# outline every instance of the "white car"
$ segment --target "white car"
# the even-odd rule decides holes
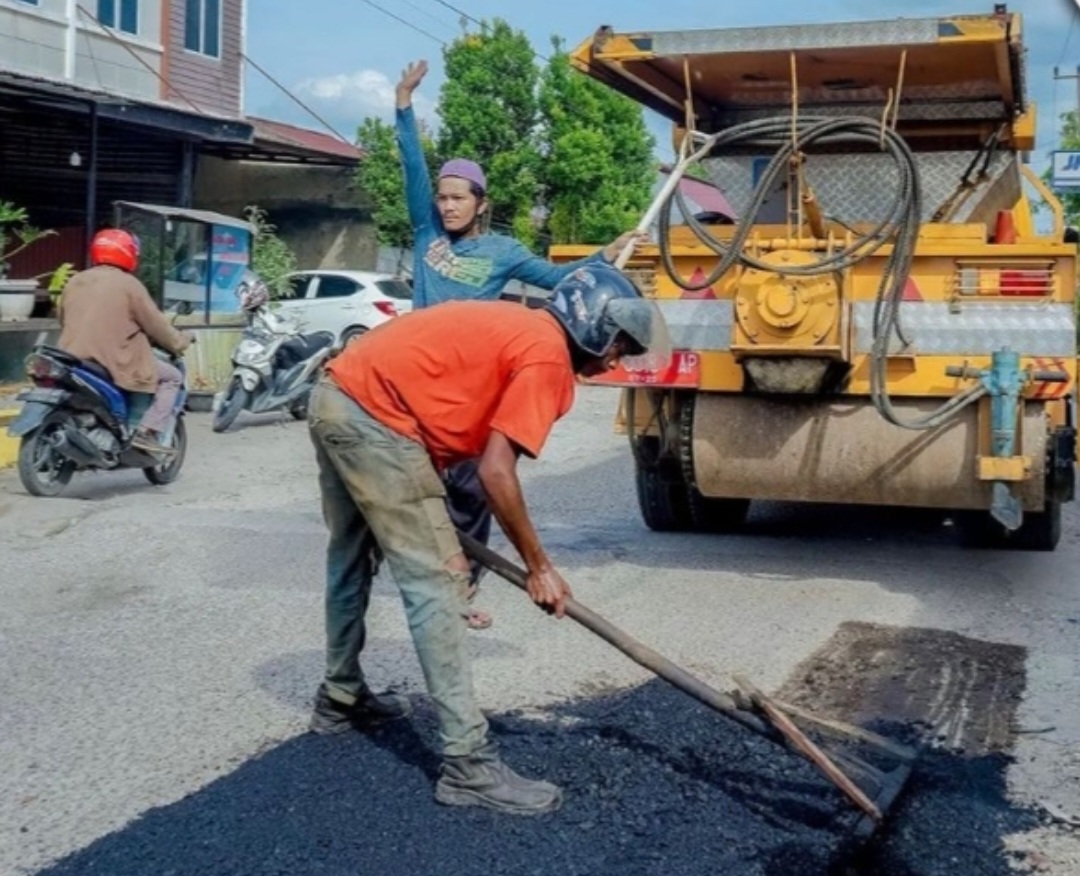
[[[304,333],[329,331],[342,347],[360,334],[412,309],[412,288],[407,282],[390,274],[362,271],[340,270],[311,270],[290,275],[294,296],[278,300],[280,314],[296,321]]]

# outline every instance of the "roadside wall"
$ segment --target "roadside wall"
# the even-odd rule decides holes
[[[246,206],[256,205],[265,210],[281,236],[297,256],[300,269],[333,268],[369,270],[375,269],[378,251],[370,202],[354,183],[352,167],[296,165],[229,161],[204,156],[200,161],[195,183],[195,207],[241,217]]]

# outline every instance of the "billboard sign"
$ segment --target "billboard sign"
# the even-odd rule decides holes
[[[1080,149],[1071,151],[1057,151],[1053,153],[1052,160],[1051,187],[1057,191],[1080,191]]]

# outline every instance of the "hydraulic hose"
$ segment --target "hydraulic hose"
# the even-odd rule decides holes
[[[893,248],[885,264],[875,301],[871,353],[871,397],[878,412],[891,424],[916,431],[936,428],[983,394],[978,386],[964,392],[924,416],[906,419],[892,405],[887,388],[887,363],[890,343],[894,337],[907,346],[900,322],[900,304],[912,262],[922,215],[921,187],[917,162],[908,144],[893,131],[866,117],[806,117],[798,119],[793,136],[791,118],[780,117],[743,123],[703,139],[691,160],[735,148],[774,152],[730,241],[719,240],[687,207],[682,191],[676,186],[659,211],[659,250],[665,270],[676,284],[687,291],[701,291],[711,286],[736,265],[792,276],[814,276],[848,269],[891,242]],[[744,249],[767,198],[794,162],[803,160],[802,150],[816,146],[852,145],[863,147],[868,144],[887,153],[895,165],[898,181],[882,220],[868,232],[855,234],[848,244],[805,266],[780,266],[757,259]],[[699,242],[720,258],[711,272],[699,283],[680,276],[671,251],[670,233],[675,205]]]

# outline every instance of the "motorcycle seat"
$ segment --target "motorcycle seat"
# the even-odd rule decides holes
[[[110,383],[113,383],[111,375],[106,368],[95,360],[83,360],[80,364],[81,368]]]
[[[108,382],[112,383],[112,377],[106,368],[95,360],[83,360],[59,348],[48,345],[42,345],[37,349],[41,354],[52,358],[70,368],[81,368]]]
[[[82,363],[78,358],[57,347],[43,344],[36,348],[36,352],[53,359],[68,367],[81,367]]]

